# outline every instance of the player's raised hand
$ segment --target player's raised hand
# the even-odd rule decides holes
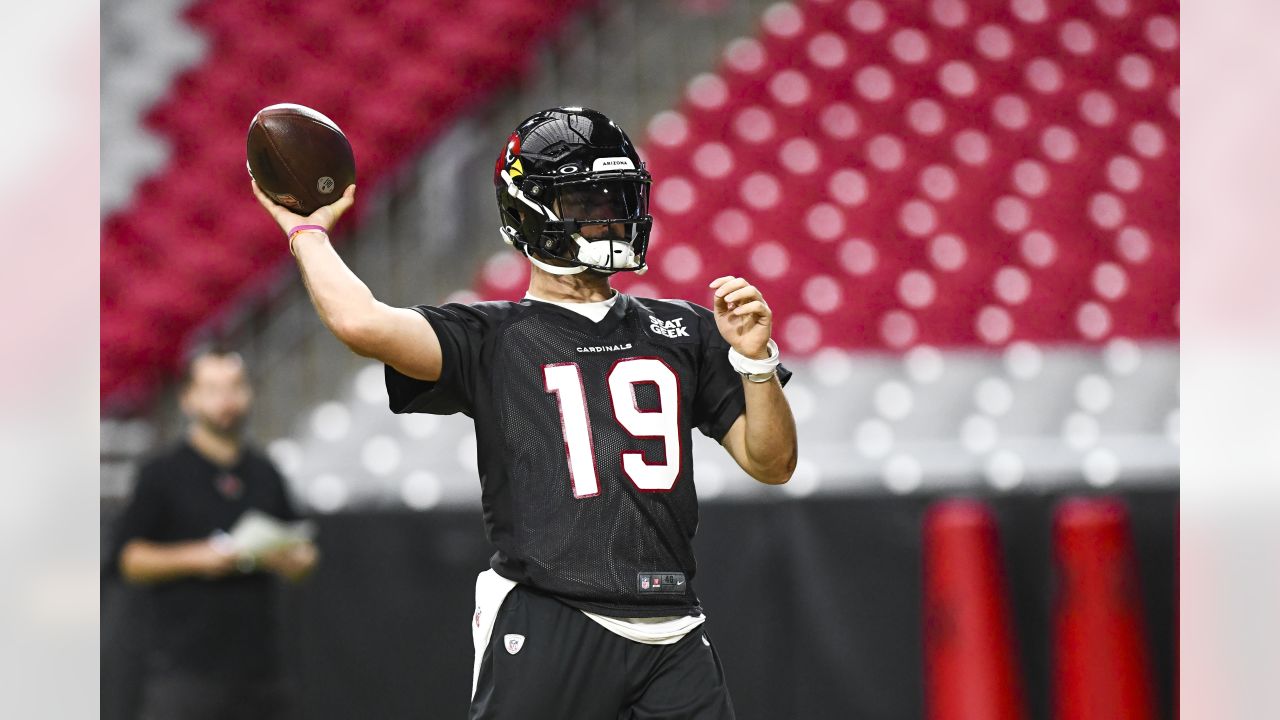
[[[328,205],[319,208],[309,216],[303,217],[272,201],[259,187],[256,182],[251,180],[252,191],[259,202],[286,234],[297,225],[319,225],[331,230],[339,219],[354,203],[355,185],[349,185],[339,199]]]
[[[741,277],[723,276],[712,281],[709,287],[714,290],[713,309],[718,329],[727,342],[739,353],[749,358],[763,359],[769,356],[768,343],[771,334],[772,314],[758,289]]]

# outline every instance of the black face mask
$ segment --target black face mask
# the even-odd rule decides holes
[[[640,231],[640,224],[647,216],[647,185],[633,181],[621,180],[584,181],[567,184],[557,188],[554,209],[561,220],[548,223],[548,229],[558,230],[571,239],[576,232],[589,240],[615,240],[633,243]]]
[[[633,181],[621,180],[583,180],[558,186],[555,201],[562,219],[583,222],[618,222],[641,219],[647,212],[647,185]]]

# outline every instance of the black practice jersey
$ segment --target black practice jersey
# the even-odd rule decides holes
[[[728,349],[708,309],[682,301],[641,299],[619,294],[608,315],[598,323],[570,310],[535,300],[416,307],[431,324],[443,350],[442,376],[434,383],[411,379],[388,367],[385,375],[393,412],[462,413],[474,418],[486,533],[496,549],[490,565],[502,576],[556,596],[577,607],[607,615],[632,617],[699,613],[692,582],[696,570],[691,544],[699,520],[691,450],[692,427],[719,441],[745,408],[742,381],[727,360]],[[779,370],[784,383],[790,372]]]

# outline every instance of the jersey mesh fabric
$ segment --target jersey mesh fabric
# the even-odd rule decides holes
[[[387,377],[392,409],[397,412],[465,412],[474,418],[487,533],[497,549],[490,565],[502,575],[592,612],[624,618],[699,613],[692,582],[697,569],[691,545],[698,521],[690,437],[694,426],[718,441],[744,408],[741,380],[728,363],[727,348],[708,310],[685,302],[644,300],[623,296],[598,324],[561,307],[529,299],[519,302],[418,308],[440,336],[444,367],[436,384],[413,380],[388,367]],[[623,398],[610,395],[609,375],[620,363],[639,358],[655,358],[675,376],[677,455],[668,459],[662,437],[633,437],[618,420],[614,404],[627,404],[642,412],[665,411],[656,382],[622,383]],[[562,405],[573,401],[548,390],[547,366],[575,364],[585,402],[598,493],[577,498],[569,468]],[[622,454],[637,452],[648,465],[678,463],[679,471],[670,490],[642,490],[622,467]],[[640,575],[683,573],[687,581],[671,589],[641,587]]]

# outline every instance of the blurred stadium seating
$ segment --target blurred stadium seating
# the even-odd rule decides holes
[[[558,2],[540,9],[517,0],[412,3],[362,2],[263,3],[250,0],[208,0],[181,7],[181,18],[207,41],[199,60],[169,79],[168,88],[148,107],[138,105],[141,88],[122,98],[169,148],[165,161],[137,185],[129,198],[107,197],[113,208],[103,227],[103,326],[111,344],[103,344],[102,393],[110,407],[131,408],[146,400],[179,359],[182,338],[237,299],[252,302],[266,274],[280,265],[283,255],[275,230],[245,201],[244,138],[248,121],[259,108],[286,99],[319,108],[339,119],[357,151],[361,184],[370,192],[457,117],[526,74],[525,52],[536,49],[582,2]],[[135,35],[165,30],[165,25],[149,25],[141,2],[120,16],[121,35],[136,34],[117,47],[150,48]],[[109,86],[154,87],[157,74],[166,75],[138,59],[123,65]],[[172,47],[160,42],[164,60],[189,51],[191,29],[168,33]],[[145,160],[125,161],[108,180],[116,194]],[[146,327],[165,340],[155,346],[132,346],[117,339],[137,336]],[[175,10],[167,3],[157,3],[157,10]],[[280,39],[298,37],[296,46]]]
[[[324,25],[336,8],[233,2],[167,8],[181,16],[149,27],[161,50],[137,39],[136,9],[116,19],[122,61],[110,65],[106,86],[134,88],[120,96],[169,147],[168,157],[114,207],[104,196],[103,276],[103,403],[108,413],[172,431],[176,420],[157,398],[183,348],[210,334],[234,338],[250,356],[264,391],[257,425],[299,490],[316,508],[473,501],[469,424],[456,418],[394,418],[385,412],[378,374],[326,338],[307,308],[274,229],[245,192],[240,134],[256,107],[285,98],[313,104],[337,119],[354,139],[364,193],[343,251],[380,296],[401,304],[519,296],[528,276],[525,263],[496,241],[487,172],[494,140],[531,108],[585,97],[621,118],[639,138],[655,175],[652,271],[617,283],[632,294],[700,299],[710,275],[739,273],[758,282],[780,318],[779,341],[799,374],[789,390],[806,443],[792,493],[945,487],[1162,481],[1177,468],[1177,7],[1151,2],[1090,5],[832,2],[781,3],[734,9],[611,3],[582,15],[581,3],[553,4],[530,25],[517,4],[493,0],[456,34],[423,20],[432,6],[371,3],[366,12],[394,12],[395,23],[346,22],[324,44],[303,76],[270,70],[286,60],[275,34]],[[702,452],[698,471],[704,496],[759,492],[722,454]],[[148,107],[142,70],[172,71],[172,65],[142,62],[160,51],[190,63]],[[108,449],[104,493],[121,493],[129,454]],[[689,36],[718,38],[682,61],[671,59]],[[459,39],[457,35],[510,39],[502,54]],[[126,183],[142,160],[121,164],[104,188]],[[621,47],[595,42],[596,37],[633,37]],[[500,83],[479,67],[507,67]],[[433,60],[446,51],[456,72]]]

